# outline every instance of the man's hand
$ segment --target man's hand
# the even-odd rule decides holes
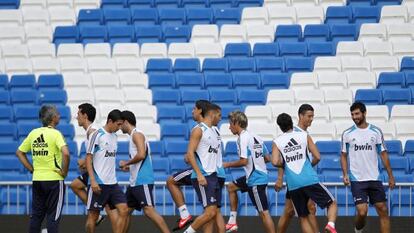
[[[98,185],[96,181],[91,181],[91,186],[92,190],[95,194],[99,194],[101,193],[101,189],[99,185]]]
[[[349,176],[347,175],[343,177],[343,181],[344,185],[349,186],[350,184]]]
[[[388,180],[389,186],[390,189],[394,189],[395,187],[395,180],[394,176],[390,176],[392,177],[389,177],[389,182]]]
[[[202,175],[199,175],[197,178],[197,180],[199,184],[199,185],[206,186],[207,186],[207,182],[206,178]]]
[[[67,172],[64,172],[60,169],[55,169],[54,171],[64,178],[67,176]]]
[[[281,179],[277,179],[277,180],[274,187],[276,189],[274,190],[278,192],[282,189],[283,185],[283,180]]]
[[[119,167],[121,170],[126,172],[129,171],[129,166],[128,166],[126,161],[122,160],[119,162]]]

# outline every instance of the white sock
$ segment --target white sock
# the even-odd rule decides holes
[[[187,218],[190,214],[188,210],[186,205],[183,205],[178,208],[179,210],[180,218],[183,219]]]
[[[186,231],[183,232],[185,233],[196,233],[196,232],[190,225],[186,230]]]
[[[236,224],[237,211],[231,211],[230,213],[230,217],[228,221],[228,224]]]
[[[329,225],[334,228],[335,228],[335,223],[333,222],[328,222],[328,226]]]
[[[363,229],[358,230],[355,228],[354,227],[355,233],[362,233],[363,231]]]

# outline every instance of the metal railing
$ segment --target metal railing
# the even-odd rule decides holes
[[[0,214],[29,214],[31,210],[31,191],[32,181],[0,181]],[[388,209],[391,216],[414,216],[413,192],[414,188],[414,183],[398,183],[393,191],[389,192],[386,182],[385,185],[387,191]],[[339,216],[353,216],[355,208],[351,193],[350,187],[346,186],[342,183],[330,182],[324,182],[333,195],[338,200],[339,192],[346,192],[339,195],[346,198],[338,201]],[[176,215],[177,213],[175,204],[173,202],[165,182],[156,182],[154,186],[154,200],[158,212],[163,215]],[[70,182],[66,181],[65,205],[64,205],[63,214],[72,214],[79,215],[86,214],[86,210],[81,200],[74,195],[69,187]],[[273,188],[274,183],[269,183],[268,190],[268,198],[271,215],[276,216],[280,216],[283,212],[286,187],[277,193]],[[197,196],[193,188],[183,186],[183,192],[186,198],[187,206],[191,213],[197,215],[201,213],[202,209],[197,199]],[[258,215],[250,201],[247,193],[239,194],[239,215]],[[227,215],[230,211],[227,189],[223,188],[222,210],[222,214]],[[125,190],[129,182],[118,182]],[[317,215],[325,215],[325,211],[318,209]],[[371,208],[369,214],[375,214]],[[138,212],[134,212],[134,214],[143,214]]]

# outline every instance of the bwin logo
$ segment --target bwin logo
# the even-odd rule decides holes
[[[373,150],[372,145],[370,145],[367,143],[364,145],[359,145],[355,144],[354,149],[355,151],[362,150]]]
[[[216,153],[217,155],[218,151],[218,148],[213,148],[211,145],[208,150],[208,153]]]

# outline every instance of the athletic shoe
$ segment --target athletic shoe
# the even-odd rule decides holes
[[[105,216],[103,215],[99,215],[98,219],[95,224],[97,226],[103,222],[105,218]]]
[[[337,233],[336,229],[328,224],[325,226],[325,232],[328,233]]]
[[[238,225],[236,224],[226,224],[225,229],[226,229],[226,233],[233,232],[237,232],[238,228]]]
[[[172,230],[175,231],[176,231],[184,228],[191,224],[193,221],[192,217],[190,214],[188,217],[183,219],[181,217],[178,221],[177,219],[178,224],[179,225]]]

